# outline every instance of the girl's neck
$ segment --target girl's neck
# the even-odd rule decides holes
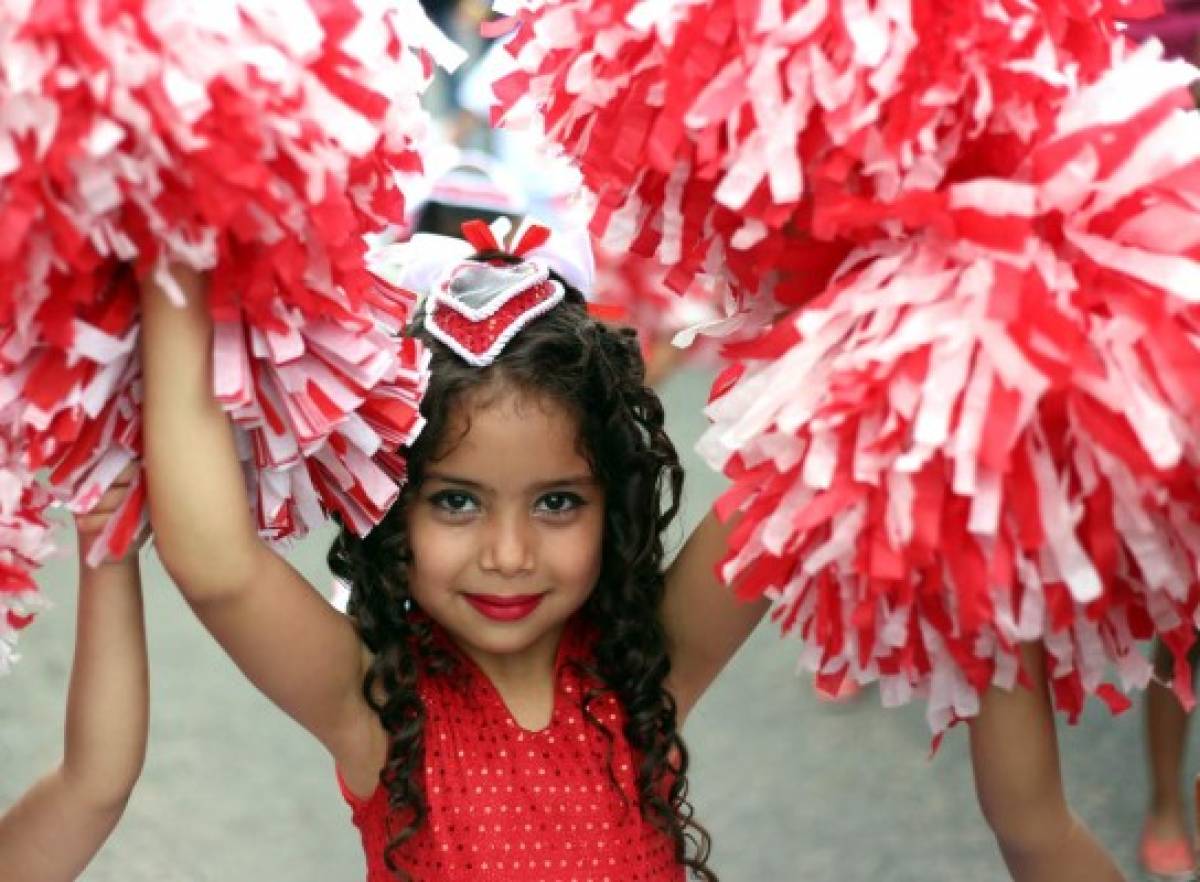
[[[518,652],[506,653],[494,653],[479,649],[465,640],[460,640],[454,635],[450,635],[462,652],[498,687],[505,685],[517,687],[523,682],[536,682],[553,677],[559,645],[566,625],[560,625],[548,630],[527,647]]]
[[[566,627],[565,623],[548,631],[527,648],[519,652],[498,654],[482,651],[462,641],[455,641],[459,648],[491,683],[516,722],[527,730],[538,731],[549,724],[553,709],[559,648]]]

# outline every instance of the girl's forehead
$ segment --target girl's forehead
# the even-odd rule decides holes
[[[550,396],[510,389],[489,389],[466,395],[450,414],[441,451],[431,464],[437,472],[472,472],[476,477],[480,474],[526,478],[549,474],[557,477],[566,471],[590,475],[591,469],[580,442],[580,420],[575,412]]]

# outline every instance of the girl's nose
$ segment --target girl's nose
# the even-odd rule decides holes
[[[515,576],[531,572],[534,567],[534,533],[524,516],[516,514],[500,514],[492,518],[481,552],[481,566],[484,570],[506,576]]]

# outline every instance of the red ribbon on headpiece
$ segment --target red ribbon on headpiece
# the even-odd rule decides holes
[[[546,244],[551,238],[551,229],[539,224],[530,224],[522,233],[511,249],[506,249],[496,237],[490,226],[482,220],[474,219],[463,223],[461,228],[463,236],[478,252],[501,251],[509,250],[514,256],[525,257],[532,251]]]
[[[514,245],[513,254],[524,258],[529,252],[538,248],[547,243],[551,236],[550,228],[537,224],[532,224],[527,227],[519,241]]]
[[[503,249],[488,224],[478,218],[463,223],[461,228],[464,238],[479,252],[502,251]]]

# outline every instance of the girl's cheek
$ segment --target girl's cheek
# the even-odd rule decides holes
[[[581,521],[573,531],[569,542],[564,545],[562,558],[567,565],[579,572],[581,578],[597,579],[601,568],[603,545],[603,523],[601,519],[590,518]]]
[[[461,568],[471,552],[469,539],[459,530],[440,528],[436,525],[424,525],[410,532],[415,578],[430,584],[448,579]]]

